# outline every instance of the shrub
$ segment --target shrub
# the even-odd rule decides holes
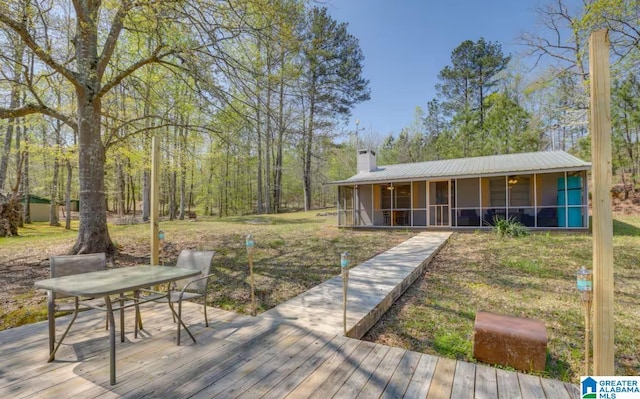
[[[528,231],[526,227],[521,223],[512,217],[506,218],[499,216],[495,216],[493,230],[501,237],[509,236],[510,237],[519,237],[528,235]]]

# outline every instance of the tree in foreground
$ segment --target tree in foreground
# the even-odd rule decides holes
[[[25,91],[26,101],[20,105],[0,109],[0,118],[12,119],[34,114],[41,114],[61,121],[78,133],[80,222],[78,234],[72,253],[105,252],[110,255],[117,251],[109,236],[106,217],[105,171],[106,151],[102,130],[103,100],[125,80],[133,77],[150,64],[159,64],[171,70],[185,70],[183,63],[218,49],[218,43],[236,34],[241,24],[230,20],[241,21],[242,7],[231,7],[228,2],[141,2],[130,0],[111,1],[75,0],[70,5],[65,1],[53,0],[46,2],[27,0],[10,0],[0,4],[0,27],[18,38],[29,53],[25,58],[35,60],[30,69],[24,66],[24,73],[35,73],[30,82],[46,82],[52,75],[60,76],[66,85],[73,87],[75,107],[56,108],[43,86],[31,85]],[[198,30],[200,41],[188,40]]]

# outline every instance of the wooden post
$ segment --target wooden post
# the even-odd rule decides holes
[[[614,359],[614,291],[613,268],[613,227],[611,198],[612,174],[611,128],[610,97],[609,41],[606,29],[591,33],[590,41],[590,127],[592,139],[592,175],[593,179],[592,190],[593,248],[593,298],[594,315],[593,322],[593,366],[594,375],[603,376],[615,376]]]
[[[152,138],[151,161],[151,202],[150,211],[151,233],[151,250],[150,259],[151,265],[159,265],[159,239],[158,235],[159,231],[159,160],[160,156],[159,149],[159,144],[155,136]]]
[[[589,356],[590,348],[590,333],[591,317],[591,313],[592,301],[583,301],[584,314],[585,318],[585,376],[589,376],[590,374]]]

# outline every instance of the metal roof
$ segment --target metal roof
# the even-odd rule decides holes
[[[345,180],[330,182],[335,185],[361,183],[399,181],[422,179],[474,177],[490,175],[506,175],[516,173],[546,173],[553,172],[587,170],[591,169],[591,163],[582,160],[563,151],[547,151],[464,158],[380,166],[373,171],[359,173]]]

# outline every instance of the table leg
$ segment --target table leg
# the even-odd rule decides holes
[[[116,370],[115,335],[115,320],[112,307],[111,300],[110,296],[105,296],[104,298],[107,311],[107,315],[109,320],[110,327],[109,331],[110,351],[110,384],[115,386],[116,382]]]
[[[48,322],[49,344],[49,352],[50,356],[48,362],[54,361],[55,356],[54,352],[55,342],[55,304],[54,295],[53,291],[47,291],[48,309]]]

